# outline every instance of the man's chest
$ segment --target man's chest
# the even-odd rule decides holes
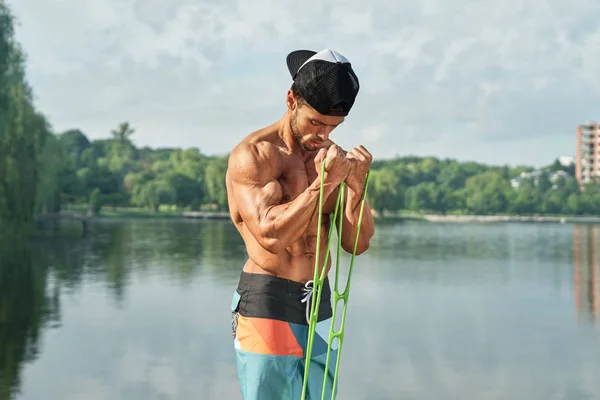
[[[299,196],[317,177],[317,173],[315,168],[314,161],[310,160],[306,162],[298,158],[293,158],[289,157],[284,159],[281,165],[281,173],[278,180],[281,185],[283,194],[282,199],[282,204],[293,200]]]

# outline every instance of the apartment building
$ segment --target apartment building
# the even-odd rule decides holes
[[[576,165],[575,171],[578,182],[582,185],[590,182],[596,179],[599,175],[599,141],[600,127],[598,123],[594,122],[589,122],[586,124],[577,125],[576,144],[576,155],[575,159]]]

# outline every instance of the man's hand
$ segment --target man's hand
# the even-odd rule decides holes
[[[346,186],[355,193],[362,195],[364,188],[367,173],[371,165],[372,160],[372,156],[363,145],[354,148],[346,154],[346,159],[351,161],[350,169],[345,181]]]
[[[334,144],[327,149],[323,148],[319,151],[314,160],[318,175],[320,180],[321,169],[324,158],[326,163],[324,170],[325,174],[324,179],[325,184],[328,184],[336,187],[347,178],[352,164],[352,160],[345,156],[344,151],[337,145]]]

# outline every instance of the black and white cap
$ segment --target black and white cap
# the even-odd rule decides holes
[[[348,59],[334,50],[325,49],[318,52],[307,50],[297,50],[288,54],[286,61],[288,69],[300,94],[310,106],[323,115],[346,116],[352,107],[359,91],[359,81]],[[334,111],[333,108],[341,107],[343,111]]]

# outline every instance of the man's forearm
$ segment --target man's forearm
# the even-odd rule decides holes
[[[261,235],[265,243],[269,243],[266,249],[274,253],[282,251],[292,243],[300,238],[308,227],[312,218],[318,210],[318,206],[320,193],[320,180],[315,180],[306,190],[290,203],[273,206],[268,209],[262,219],[260,225],[260,229]],[[324,186],[324,200],[327,199],[336,188],[326,184]]]
[[[356,193],[347,188],[345,195],[344,213],[342,223],[342,232],[341,245],[344,250],[351,253],[354,249],[362,201],[361,194]],[[362,253],[368,249],[370,244],[370,239],[374,233],[374,224],[370,208],[367,201],[365,201],[356,252],[357,255]]]

